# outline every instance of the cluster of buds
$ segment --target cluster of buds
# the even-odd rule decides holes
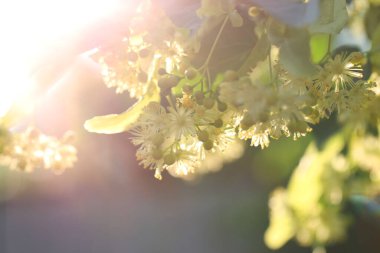
[[[66,170],[65,169],[73,167],[73,166],[77,159],[77,151],[73,144],[74,140],[74,136],[72,132],[68,132],[60,139],[42,134],[36,128],[28,128],[25,132],[12,134],[10,138],[11,138],[3,148],[3,151],[0,156],[0,164],[14,170],[29,172],[31,172],[39,168],[53,171],[54,173],[59,174]]]
[[[269,85],[262,84],[248,77],[237,78],[239,77],[231,71],[227,71],[225,75],[225,80],[220,86],[220,100],[228,104],[238,117],[238,137],[245,140],[251,139],[251,145],[265,147],[269,146],[270,138],[277,139],[284,135],[288,137],[291,136],[296,139],[311,131],[311,129],[308,124],[311,122],[307,109],[312,102],[310,97],[306,95],[300,95],[291,88],[284,86],[280,86],[276,89]]]
[[[121,41],[107,47],[100,48],[95,56],[101,67],[101,72],[107,86],[115,88],[117,93],[128,91],[131,97],[139,99],[147,92],[151,84],[157,82],[156,77],[166,73],[170,73],[178,69],[184,55],[184,51],[182,46],[185,35],[178,31],[173,23],[164,14],[160,9],[155,8],[152,4],[148,2],[141,6],[141,10],[137,11],[134,17],[132,18],[128,36]]]
[[[137,158],[144,167],[155,170],[155,176],[160,179],[162,171],[166,170],[172,175],[177,177],[188,178],[198,174],[202,174],[210,170],[216,170],[222,166],[224,162],[238,158],[242,153],[243,149],[236,135],[236,119],[235,115],[224,102],[220,101],[216,93],[206,88],[184,84],[180,95],[176,97],[170,94],[167,97],[168,103],[166,107],[156,102],[152,102],[146,107],[132,130],[132,142],[139,147],[136,154]],[[185,73],[185,79],[194,79],[194,70],[188,69]],[[161,86],[161,91],[165,93],[165,87]],[[233,155],[226,156],[227,151]],[[179,85],[177,80],[173,85]],[[163,81],[159,83],[167,83]]]

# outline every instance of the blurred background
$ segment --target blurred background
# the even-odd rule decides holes
[[[58,176],[42,171],[30,174],[0,169],[0,253],[50,253],[86,252],[99,253],[109,252],[148,253],[179,252],[183,253],[204,252],[212,253],[243,252],[263,253],[273,252],[264,245],[263,236],[268,224],[268,210],[267,203],[270,192],[277,186],[286,186],[288,179],[308,144],[314,137],[321,139],[333,131],[334,126],[329,123],[324,124],[311,135],[296,142],[288,138],[272,143],[270,149],[251,149],[238,161],[228,165],[220,172],[207,175],[193,182],[187,182],[164,175],[163,181],[155,180],[152,171],[143,170],[137,163],[135,157],[135,147],[130,143],[128,134],[108,135],[97,135],[86,132],[82,127],[85,120],[97,115],[121,112],[134,102],[126,95],[117,95],[103,84],[97,64],[78,54],[123,33],[128,16],[135,3],[130,0],[112,10],[112,15],[91,20],[74,30],[69,29],[53,38],[45,48],[37,41],[34,53],[44,51],[43,57],[34,63],[34,75],[40,86],[37,92],[39,96],[35,112],[23,124],[32,122],[46,134],[61,136],[66,130],[74,130],[77,134],[77,141],[79,160],[75,167]],[[72,10],[77,10],[82,19],[81,13],[97,11],[90,8],[90,0],[81,7],[72,1],[62,2],[61,8],[40,5],[45,2],[40,0],[38,7],[46,11],[40,12],[35,8],[28,10],[17,5],[19,0],[2,9],[4,13],[14,11],[10,23],[15,25],[9,29],[18,43],[16,48],[8,51],[12,59],[19,55],[26,56],[16,49],[27,49],[26,33],[28,20],[21,19],[21,15],[32,14],[32,20],[40,20],[37,27],[42,28],[48,25],[58,25],[52,21],[65,17],[65,21],[74,18]],[[374,225],[370,219],[358,216],[345,243],[330,248],[327,252],[379,252],[379,226]],[[310,248],[301,248],[292,241],[276,252],[311,252]],[[34,34],[51,35],[50,30],[36,30]],[[1,89],[9,86],[3,76]],[[2,47],[6,49],[15,41],[11,40]],[[3,60],[3,67],[10,61]],[[103,6],[99,4],[99,10],[105,10]],[[55,13],[48,12],[53,8]]]

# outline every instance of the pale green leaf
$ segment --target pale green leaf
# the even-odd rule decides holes
[[[221,83],[222,83],[224,79],[224,75],[220,73],[215,77],[215,78],[211,86],[212,87],[212,91],[217,91],[217,89]]]
[[[279,60],[280,64],[291,74],[295,76],[303,77],[308,76],[313,76],[317,71],[317,67],[311,62],[310,55],[310,49],[309,42],[310,38],[308,32],[303,29],[294,29],[287,31],[286,36],[280,45]]]
[[[191,80],[185,79],[187,78],[182,78],[176,86],[171,89],[171,90],[174,95],[182,95],[182,90],[185,85],[188,85],[193,86],[195,91],[197,90],[201,90],[201,82],[204,77],[202,74],[197,71],[197,75]]]
[[[239,69],[238,72],[240,74],[245,74],[253,68],[261,61],[265,60],[269,52],[271,45],[268,40],[267,36],[263,34],[256,43],[256,44],[252,49],[249,55],[246,60]]]
[[[380,0],[369,0],[370,3],[376,5],[380,5]]]
[[[272,81],[269,70],[270,65],[269,62],[270,59],[268,57],[263,61],[261,61],[256,64],[254,68],[253,67],[249,73],[249,76],[251,80],[255,80],[261,83],[266,84],[270,84],[273,82]]]
[[[137,102],[130,108],[126,111],[120,114],[113,114],[101,116],[97,116],[93,118],[86,121],[84,127],[87,131],[95,133],[108,134],[112,134],[124,132],[129,130],[132,124],[136,122],[143,110],[150,102],[159,101],[160,99],[160,95],[158,87],[155,86],[140,100]]]
[[[299,164],[293,173],[288,186],[288,202],[291,207],[296,211],[298,215],[306,215],[312,211],[315,208],[318,201],[322,194],[323,190],[320,180],[323,170],[323,164],[319,162],[320,157],[316,146],[314,142],[309,145],[306,151]]]
[[[281,247],[290,239],[294,236],[295,232],[295,226],[292,214],[290,210],[287,205],[287,198],[286,191],[281,188],[274,191],[269,201],[270,211],[270,224],[266,231],[264,236],[264,240],[267,246],[272,249],[277,249]]]
[[[373,35],[372,36],[372,48],[370,54],[370,60],[374,68],[379,74],[380,72],[380,24],[374,31]]]
[[[340,153],[344,146],[344,133],[341,132],[330,138],[320,152],[314,142],[310,144],[299,164],[292,175],[287,190],[281,189],[276,190],[272,195],[269,202],[270,212],[270,224],[265,234],[265,242],[267,246],[273,249],[277,249],[281,247],[299,231],[298,225],[304,220],[309,218],[311,213],[320,208],[320,200],[324,192],[323,178],[326,167],[332,159]]]
[[[311,33],[321,33],[336,34],[340,32],[346,24],[348,20],[348,14],[346,6],[346,0],[320,0],[320,16],[318,20],[308,28]]]
[[[372,7],[368,8],[365,14],[364,20],[365,28],[367,35],[370,38],[368,39],[372,39],[372,37],[377,27],[380,22],[380,6],[370,6]]]
[[[316,143],[311,143],[307,149],[297,168],[295,170],[290,180],[288,187],[288,203],[293,210],[300,216],[307,216],[310,212],[316,208],[323,193],[323,186],[322,177],[326,164],[328,163],[343,149],[344,143],[343,135],[337,134],[329,139],[323,148],[321,152],[319,152],[315,144]]]
[[[329,50],[330,36],[329,34],[313,34],[310,39],[310,46],[311,56],[312,62],[317,63],[318,63],[327,55]]]

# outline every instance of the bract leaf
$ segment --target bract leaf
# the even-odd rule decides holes
[[[86,121],[84,127],[87,131],[95,133],[108,134],[113,134],[128,131],[133,123],[136,122],[142,111],[150,102],[159,101],[160,99],[160,93],[159,88],[155,85],[153,86],[141,100],[137,101],[134,105],[124,112],[120,114],[112,114],[101,116],[97,116],[93,118]]]

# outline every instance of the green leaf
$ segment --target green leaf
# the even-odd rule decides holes
[[[113,114],[101,116],[97,116],[93,118],[86,121],[84,127],[87,131],[95,133],[108,134],[112,134],[124,132],[129,130],[132,124],[136,122],[143,110],[150,102],[160,101],[160,93],[159,88],[155,85],[153,86],[142,99],[137,102],[130,108],[126,111],[120,114]]]
[[[364,21],[366,32],[369,39],[372,39],[373,34],[378,26],[378,25],[380,21],[380,5],[376,6],[373,5],[368,8],[365,14]]]
[[[320,5],[320,16],[318,20],[308,28],[311,33],[321,33],[336,34],[340,32],[346,24],[348,20],[348,14],[346,6],[346,0],[321,0]]]
[[[225,19],[226,15],[218,17],[210,18],[205,21],[196,33],[196,38],[193,43],[194,48],[199,50],[191,56],[191,64],[196,68],[201,68],[205,63],[209,55],[212,48],[214,49],[208,64],[208,68],[211,78],[214,79],[217,74],[224,72],[227,70],[237,70],[244,63],[253,47],[256,45],[257,40],[257,36],[255,32],[255,23],[250,21],[246,23],[246,17],[242,16],[244,20],[241,27],[235,27],[229,22],[227,22],[221,31],[222,23]],[[219,33],[220,36],[215,46],[214,44]]]
[[[265,234],[265,242],[271,249],[277,249],[284,245],[289,239],[299,232],[300,226],[304,226],[303,221],[309,219],[310,215],[320,208],[320,202],[324,189],[323,177],[329,162],[340,153],[343,148],[345,143],[344,138],[344,132],[340,132],[328,140],[320,152],[314,142],[310,143],[306,151],[299,164],[292,175],[287,190],[281,189],[274,191],[269,202],[270,212],[270,225]],[[329,209],[333,212],[338,209]]]
[[[372,4],[376,5],[380,5],[380,0],[369,0],[369,3]]]
[[[263,34],[258,40],[256,44],[252,49],[249,55],[238,71],[239,74],[245,74],[248,72],[257,65],[258,62],[265,60],[269,52],[271,45],[268,39],[267,35]]]
[[[191,80],[190,80],[186,78],[182,78],[176,86],[171,89],[172,93],[175,95],[180,95],[182,94],[182,90],[185,85],[188,85],[193,86],[195,91],[197,90],[201,90],[201,82],[204,77],[201,73],[197,72],[197,75]]]
[[[278,249],[283,246],[286,242],[294,236],[295,232],[295,224],[292,215],[291,210],[287,206],[287,197],[285,189],[279,188],[273,192],[269,202],[270,208],[270,224],[264,235],[264,240],[267,246],[272,249]]]
[[[307,149],[298,166],[293,173],[288,186],[288,202],[291,207],[294,208],[295,212],[302,217],[307,215],[309,213],[315,208],[318,201],[322,194],[323,190],[320,180],[323,170],[324,166],[320,160],[320,156],[317,148],[314,142],[312,142]],[[307,191],[303,190],[307,188]]]
[[[310,55],[310,47],[309,45],[310,37],[307,31],[303,29],[289,29],[287,32],[283,42],[280,45],[279,61],[286,70],[291,74],[295,76],[303,77],[308,76],[312,76],[317,73],[317,67],[311,62]]]
[[[269,64],[269,57],[268,57],[263,61],[261,61],[257,63],[255,67],[251,69],[252,70],[248,73],[251,80],[255,80],[261,83],[266,84],[270,84],[273,82],[272,81],[269,70],[270,65]]]
[[[377,72],[380,73],[380,25],[378,25],[374,32],[372,36],[372,46],[370,54],[370,60],[373,65],[374,69],[376,69]]]
[[[224,78],[224,74],[219,73],[215,78],[211,86],[212,91],[215,92],[220,84],[223,82]]]
[[[312,62],[317,64],[318,63],[328,54],[330,41],[330,35],[328,34],[313,34],[310,39],[310,46],[311,56]]]
[[[305,153],[298,166],[295,170],[290,180],[288,187],[288,203],[293,210],[301,217],[306,217],[317,207],[320,198],[323,192],[323,185],[322,176],[324,172],[326,164],[330,162],[344,147],[344,141],[343,134],[337,134],[328,140],[321,151],[319,152],[314,142],[310,144]]]

